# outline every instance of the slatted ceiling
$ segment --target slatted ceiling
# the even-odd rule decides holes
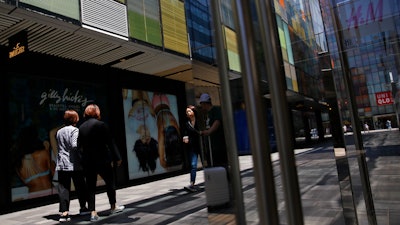
[[[191,82],[193,79],[192,71],[183,71],[185,72],[180,72],[170,76],[164,78],[172,79],[177,80],[178,80],[186,82]]]
[[[154,70],[163,70],[158,66],[166,63],[164,62],[159,62],[156,60],[154,60],[154,57],[149,57],[148,58],[149,54],[144,55],[144,54],[138,56],[124,61],[117,64],[112,67],[115,67],[120,68],[132,71],[136,71],[144,73],[147,71],[146,73],[149,73],[155,75]],[[154,65],[157,64],[157,66]]]
[[[191,63],[192,62],[188,59],[182,58],[176,58],[170,55],[163,53],[159,53],[161,54],[154,54],[150,55],[151,57],[150,59],[149,55],[145,55],[145,60],[143,60],[143,57],[139,57],[143,55],[141,55],[133,62],[132,63],[135,67],[137,69],[142,70],[147,69],[154,72],[151,74],[155,74],[159,71],[171,70],[169,69],[174,68],[187,64],[190,65]],[[156,68],[158,71],[155,71]],[[156,65],[158,66],[153,66]]]
[[[17,23],[19,23],[22,19],[14,17],[0,13],[0,30],[2,31],[12,26]]]
[[[60,34],[60,36],[52,38],[51,40],[47,41],[45,45],[43,45],[39,48],[37,48],[41,51],[45,51],[47,55],[48,54],[61,57],[62,54],[69,51],[68,45],[77,40],[79,40],[79,38],[74,36],[65,36]],[[40,43],[43,44],[43,42]]]
[[[70,50],[68,51],[67,51],[60,55],[62,57],[70,58],[72,59],[76,58],[80,58],[80,55],[86,52],[94,49],[98,49],[98,46],[100,46],[102,42],[94,40],[91,38],[82,37],[78,39],[77,39],[73,42],[69,42],[66,47]]]
[[[113,61],[117,60],[118,56],[113,54],[113,53],[108,54],[108,55],[103,52],[101,53],[97,52],[92,49],[82,49],[78,52],[75,52],[76,56],[74,57],[79,59],[79,60],[97,64],[102,65],[106,64]],[[116,46],[108,46],[110,47],[106,49],[110,50],[107,52],[114,52]],[[80,55],[84,56],[81,59]],[[82,59],[85,58],[85,60]]]
[[[203,73],[201,74],[195,74],[197,75],[193,78],[195,79],[199,79],[204,81],[208,81],[214,84],[218,84],[220,83],[219,80],[219,76],[217,73],[216,76],[211,76],[211,75],[207,73]]]
[[[37,50],[35,49],[40,49],[40,51],[48,52],[52,50],[57,43],[61,40],[66,32],[62,31],[63,30],[51,29],[53,30],[48,30],[47,32],[42,34],[42,36],[37,38],[37,39],[32,40],[32,44],[29,44],[29,48],[33,51]],[[28,37],[30,41],[31,39],[30,34]]]
[[[72,47],[76,47],[78,46],[73,46],[74,42],[78,42],[75,40],[76,41],[72,41],[69,39],[55,39],[51,41],[53,42],[49,42],[47,46],[41,49],[41,51],[45,51],[47,53],[45,54],[50,54],[58,57],[62,57],[71,59],[75,59],[74,58],[71,54],[72,53],[71,50],[75,48]],[[72,50],[75,51],[77,50]]]
[[[218,83],[218,75],[217,68],[209,69],[210,66],[204,66],[206,72],[202,71],[201,67],[196,70],[200,75],[187,69],[193,67],[191,60],[153,48],[133,42],[114,37],[76,25],[67,23],[43,16],[36,13],[20,9],[15,10],[0,2],[0,45],[4,46],[8,46],[8,39],[13,35],[24,30],[28,31],[28,45],[30,51],[99,65],[105,65],[119,60],[140,51],[144,53],[120,63],[111,66],[129,71],[139,72],[156,76],[165,77],[166,74],[171,74],[165,78],[191,83],[197,86],[219,86],[213,83]]]
[[[0,17],[1,23],[0,21],[1,27],[4,25],[4,27],[9,27],[19,22],[23,19],[12,16],[8,14],[2,13],[0,13]]]
[[[197,79],[199,83],[203,83],[200,81],[208,81],[212,84],[209,85],[218,84],[219,84],[219,75],[218,70],[217,68],[207,64],[196,61],[194,61],[192,65],[193,67],[193,72],[195,81]]]
[[[89,37],[81,36],[74,35],[74,36],[69,38],[69,40],[66,44],[68,51],[63,54],[63,55],[71,57],[76,57],[78,52],[80,54],[85,51],[87,52],[92,51],[101,50],[99,49],[98,49],[104,42],[94,39],[93,39]],[[111,45],[115,48],[117,46],[113,45]]]
[[[8,38],[14,35],[23,30],[27,29],[32,23],[28,21],[22,21],[18,23],[13,25],[12,28],[13,29],[7,29],[1,32],[1,36],[0,37],[3,41],[2,40],[2,44],[5,40],[8,46]]]
[[[28,37],[29,41],[35,41],[40,38],[46,35],[49,31],[48,27],[44,26],[46,25],[38,24],[33,24],[33,25],[29,27],[27,31],[28,31]]]
[[[164,77],[188,71],[192,71],[192,65],[190,64],[183,64],[171,69],[167,70],[154,74],[155,75],[164,76]]]
[[[153,61],[155,56],[155,54],[154,53],[144,52],[144,53],[136,57],[132,58],[129,59],[116,65],[118,67],[122,66],[120,67],[127,69],[131,69],[129,68],[135,67],[139,65],[144,64],[150,61],[151,62],[156,62],[158,61]],[[132,55],[134,53],[133,51]]]
[[[31,21],[26,20],[22,20],[22,21],[14,25],[12,30],[9,31],[15,33],[11,35],[13,35],[21,31],[25,30],[29,30],[29,28],[33,25],[35,25],[35,23]]]
[[[55,47],[48,51],[49,54],[56,55],[60,57],[67,57],[71,58],[73,57],[68,55],[72,48],[76,47],[76,43],[79,43],[81,40],[82,39],[78,36],[74,36],[76,35],[72,36],[64,36],[57,40],[55,40],[50,44]]]
[[[199,87],[207,87],[211,86],[218,87],[219,85],[212,83],[211,83],[208,81],[197,78],[194,78],[193,81],[193,85]]]
[[[153,74],[155,75],[166,78],[171,79],[178,80],[191,83],[193,80],[193,73],[191,64],[187,64],[185,65],[177,66],[176,68],[167,70],[160,73]]]
[[[128,49],[120,47],[117,47],[117,48],[93,58],[87,61],[94,63],[102,65],[106,64],[128,56],[133,53],[132,52],[132,51]]]
[[[133,71],[137,71],[143,73],[153,74],[153,75],[162,70],[163,69],[158,69],[159,65],[161,65],[165,63],[163,62],[151,61],[149,62],[144,62],[139,64],[135,64],[135,66],[127,68],[128,70]],[[156,64],[157,66],[154,65]]]
[[[114,44],[106,43],[105,42],[100,45],[99,45],[97,49],[87,49],[89,50],[85,52],[80,55],[80,59],[83,61],[88,61],[93,58],[98,56],[106,52],[110,51],[116,47]]]
[[[103,54],[96,58],[102,59],[102,64],[107,64],[114,61],[125,58],[134,53],[135,52],[131,49],[128,49],[118,46],[119,47]]]
[[[150,61],[154,61],[152,60],[157,59],[157,55],[161,53],[147,52],[143,53],[145,54],[140,55],[140,57],[138,57],[136,61],[132,62],[134,66],[141,64],[146,63]],[[155,62],[157,62],[156,60]]]
[[[144,51],[144,53],[132,58],[130,58],[115,65],[113,66],[116,67],[129,70],[137,68],[137,66],[148,62],[151,61],[153,62],[155,53],[151,52],[152,51],[148,52]],[[143,51],[141,50],[136,51],[136,48],[134,52],[133,50],[130,55],[131,55],[139,51]],[[142,72],[141,70],[140,72]]]
[[[158,73],[164,69],[174,68],[170,64],[163,62],[161,63],[156,61],[152,61],[152,62],[145,63],[143,64],[137,65],[131,69],[128,69],[132,71],[136,71],[140,72],[159,76]],[[159,66],[154,66],[155,64]],[[176,72],[178,72],[177,70]],[[171,67],[168,67],[169,66]]]
[[[51,36],[56,29],[55,28],[45,27],[42,27],[36,31],[28,29],[28,32],[29,48],[32,50],[40,48],[47,44],[51,38]]]
[[[169,61],[169,65],[171,65],[171,67],[165,66],[160,68],[162,68],[162,71],[169,70],[170,68],[174,68],[176,74],[178,71],[182,71],[180,70],[175,70],[175,68],[179,68],[180,66],[191,65],[190,62],[187,62],[187,64],[183,64],[183,62],[171,61],[173,60]]]
[[[106,42],[111,44],[120,45],[122,46],[127,41],[123,39],[114,37],[110,38],[111,36],[107,34],[101,33],[95,30],[90,29],[85,27],[83,28],[80,27],[73,31],[74,35],[80,35],[86,37],[92,37],[97,40]]]
[[[124,69],[134,68],[137,63],[140,59],[138,55],[137,57],[134,57],[120,62],[113,65],[111,66],[114,67]],[[131,52],[131,54],[137,53],[135,52]]]
[[[62,56],[69,57],[76,57],[85,52],[98,48],[103,42],[87,37],[81,36],[83,37],[79,37],[75,36],[73,38],[69,38],[69,41],[67,42],[65,47],[69,50],[62,54]]]

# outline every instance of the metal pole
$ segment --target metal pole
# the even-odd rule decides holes
[[[288,214],[288,224],[303,225],[303,216],[300,191],[294,152],[292,126],[290,123],[291,117],[286,97],[286,91],[285,74],[283,70],[283,63],[277,26],[275,9],[274,5],[274,1],[256,0],[257,19],[260,25],[261,40],[264,54],[268,81],[270,89],[274,123],[274,127],[276,134],[279,154],[281,162],[282,180],[284,186],[285,204]]]
[[[256,50],[255,46],[254,33],[252,28],[251,11],[247,1],[234,0],[233,4],[239,48],[245,99],[250,141],[254,165],[254,169],[258,211],[259,217],[259,224],[264,224],[275,225],[279,224],[279,216],[277,206],[276,194],[274,177],[270,155],[270,149],[267,122],[267,111],[265,103],[263,101],[263,96],[260,83],[260,74],[257,68]]]
[[[362,186],[364,198],[369,224],[376,225],[377,223],[373,200],[372,193],[370,185],[368,169],[366,161],[366,156],[365,151],[362,140],[361,129],[355,97],[351,75],[348,69],[349,67],[344,50],[342,44],[343,37],[342,36],[342,30],[341,26],[337,17],[338,13],[337,7],[333,8],[335,6],[333,0],[332,1],[331,9],[332,11],[333,22],[339,53],[340,61],[344,77],[345,88],[349,96],[350,104],[349,110],[352,121],[353,129],[353,136],[354,138],[357,157],[360,174],[360,178]]]
[[[242,224],[246,224],[245,212],[243,200],[243,196],[239,162],[238,158],[235,133],[234,122],[233,116],[232,101],[230,96],[229,68],[229,64],[226,53],[224,37],[222,29],[224,28],[221,20],[220,5],[220,0],[212,0],[211,3],[213,21],[215,32],[215,38],[217,53],[218,65],[223,104],[221,106],[223,115],[223,126],[226,140],[229,164],[230,166],[230,173],[232,181],[232,188],[234,199],[234,204],[236,212],[236,224],[240,225]]]
[[[399,101],[400,100],[396,99],[397,93],[397,82],[394,81],[392,72],[389,72],[389,74],[391,85],[391,89],[393,101],[394,110],[396,117],[396,124],[400,131],[399,117],[398,112],[398,107]]]
[[[333,145],[333,152],[334,152],[341,198],[341,202],[343,211],[344,221],[346,225],[351,225],[358,224],[357,211],[355,202],[354,197],[353,186],[350,172],[350,168],[348,159],[348,155],[345,143],[345,139],[342,126],[340,122],[341,120],[340,111],[338,106],[337,93],[340,85],[333,77],[334,74],[332,69],[330,66],[330,70],[325,70],[323,74],[324,80],[329,79],[328,83],[332,83],[333,87],[325,87],[329,89],[334,88],[334,94],[330,94],[326,95],[326,100],[331,109],[329,110],[329,114]],[[322,3],[320,0],[320,9],[324,9],[328,6],[329,8],[329,3]],[[328,52],[322,54],[322,57],[330,56],[331,48],[328,44]],[[330,20],[330,18],[325,18],[324,16],[323,20]],[[331,14],[325,14],[321,11],[322,14],[327,15]],[[324,27],[324,31],[326,34],[326,30]]]

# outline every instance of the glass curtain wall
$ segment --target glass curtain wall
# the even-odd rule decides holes
[[[295,154],[303,214],[304,224],[313,224],[316,220],[323,221],[327,224],[390,224],[399,217],[398,208],[400,198],[397,192],[399,188],[400,134],[398,130],[398,108],[399,32],[399,2],[392,0],[353,1],[307,0],[289,0],[287,1],[274,1],[274,10],[276,21],[276,32],[279,44],[281,67],[285,78],[286,96],[279,96],[286,99],[294,121],[293,133],[312,132],[316,126],[318,136],[327,135],[327,139],[322,142],[312,142],[304,148],[293,148]],[[291,214],[285,194],[283,182],[284,176],[282,167],[273,166],[275,178],[264,177],[275,182],[280,224],[285,224]],[[265,59],[269,57],[257,51],[258,77],[262,91],[269,90],[266,77],[280,74],[265,74],[267,65]],[[260,35],[263,31],[257,16],[258,1],[251,1],[252,23],[256,48],[258,51],[263,40]],[[246,203],[246,207],[258,207],[250,203]],[[267,100],[270,93],[263,93]],[[276,137],[282,140],[286,137]]]
[[[186,1],[185,6],[187,21],[187,26],[188,32],[190,39],[190,43],[191,51],[193,59],[201,61],[210,64],[214,64],[216,58],[215,54],[215,49],[213,43],[213,36],[211,26],[210,8],[208,0],[196,0],[194,1]]]
[[[398,93],[399,47],[399,2],[390,0],[358,1],[328,1],[320,0],[326,32],[332,71],[334,78],[343,129],[345,133],[346,146],[353,180],[353,189],[359,222],[366,221],[365,212],[370,224],[372,219],[368,210],[373,209],[376,213],[377,224],[388,224],[399,216],[394,205],[398,205],[399,201],[395,193],[399,186],[399,175],[397,166],[400,159],[398,125]],[[363,175],[367,175],[370,187],[370,196],[362,181]],[[361,156],[365,155],[366,166],[364,174],[360,166]]]

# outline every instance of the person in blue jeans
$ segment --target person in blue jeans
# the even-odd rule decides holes
[[[198,157],[201,152],[200,137],[199,125],[197,121],[197,112],[196,107],[192,105],[188,105],[186,108],[186,112],[187,120],[184,127],[184,131],[183,142],[186,146],[187,151],[188,149],[190,160],[190,185],[185,187],[185,190],[192,192],[197,191],[197,189],[195,185],[197,169]]]

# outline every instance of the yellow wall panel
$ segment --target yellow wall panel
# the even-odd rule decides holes
[[[163,33],[164,43],[164,47],[171,50],[188,55],[189,55],[189,48],[187,30],[186,24],[186,20],[183,1],[175,0],[160,0],[161,10],[161,14]]]

